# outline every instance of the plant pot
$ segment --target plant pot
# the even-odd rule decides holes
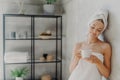
[[[16,77],[16,79],[14,80],[23,80],[23,78],[21,77]]]
[[[44,13],[47,14],[53,14],[55,10],[55,8],[53,4],[44,4],[43,7]]]

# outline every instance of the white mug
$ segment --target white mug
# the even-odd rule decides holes
[[[82,59],[83,58],[89,58],[92,53],[92,51],[90,50],[81,50]]]

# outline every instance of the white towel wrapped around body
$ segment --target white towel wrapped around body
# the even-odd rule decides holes
[[[80,59],[77,65],[73,71],[70,75],[69,79],[67,80],[102,80],[102,76],[99,71],[96,65],[97,64],[91,63],[83,59]],[[104,60],[104,56],[100,53],[96,52],[92,52],[92,55],[96,56],[99,60],[101,60],[102,63]]]

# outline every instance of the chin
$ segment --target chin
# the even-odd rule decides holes
[[[97,36],[93,35],[88,36],[91,38],[97,38]]]
[[[96,37],[96,35],[92,34],[90,34],[89,37]]]

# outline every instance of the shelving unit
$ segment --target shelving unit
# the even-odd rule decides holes
[[[51,74],[52,74],[52,78],[55,78],[52,80],[62,80],[62,16],[60,15],[32,15],[14,14],[3,14],[3,64],[4,80],[12,80],[14,79],[10,77],[10,69],[7,70],[7,68],[12,68],[10,67],[11,65],[13,70],[15,65],[16,66],[19,68],[19,66],[23,66],[27,65],[28,68],[29,66],[30,71],[29,75],[24,79],[27,80],[40,80],[40,77],[42,73],[42,68],[47,67],[43,70],[47,71],[48,68],[50,72],[49,66],[52,66],[51,69],[54,69]],[[29,53],[30,59],[26,62],[14,62],[6,63],[5,58],[6,53],[10,51],[19,51],[23,52],[24,51],[28,51]],[[17,31],[24,30],[24,28],[29,30],[30,34],[29,35],[31,36],[24,38],[8,38],[11,36],[10,31],[13,29]],[[40,34],[36,32],[44,32],[46,28],[50,26],[51,26],[51,23],[54,33],[54,38],[53,36],[47,39],[41,38],[35,35],[39,35]],[[40,57],[42,54],[47,52],[49,55],[49,50],[51,54],[51,52],[53,52],[54,58],[52,61],[40,61],[38,57]],[[38,50],[38,48],[43,49],[43,52]],[[43,63],[47,64],[50,63],[50,65],[44,65],[43,67]],[[40,71],[40,75],[39,76],[37,71]],[[7,37],[5,36],[9,34],[9,37]],[[22,26],[17,25],[19,24],[22,24]],[[43,22],[46,20],[46,23]],[[49,20],[47,19],[51,19],[51,21]],[[24,27],[27,26],[27,28]],[[15,36],[17,34],[16,32]],[[13,19],[12,21],[10,20]],[[46,26],[44,25],[47,25],[47,27]],[[12,28],[10,27],[13,26]],[[50,27],[49,29],[51,29]],[[53,50],[54,48],[54,52]],[[19,19],[16,19],[17,18]],[[48,22],[50,23],[47,23]],[[9,24],[10,23],[12,24]],[[44,26],[41,26],[42,25]],[[41,46],[42,45],[44,46]],[[43,72],[44,74],[44,71]]]

